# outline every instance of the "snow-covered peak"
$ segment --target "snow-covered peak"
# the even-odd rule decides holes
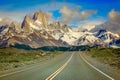
[[[110,34],[116,37],[119,37],[119,35],[111,32],[109,31],[108,30],[107,34]]]
[[[64,41],[65,42],[69,44],[70,45],[74,45],[74,41],[75,41],[85,33],[81,32],[78,32],[72,31],[70,28],[68,32],[61,31],[63,30],[58,30],[51,32],[52,35],[55,39]]]
[[[29,23],[30,27],[36,30],[40,30],[41,29],[37,26],[31,23],[30,24]]]
[[[111,41],[117,39],[115,38],[119,38],[119,35],[111,32],[109,31],[103,30],[99,30],[97,34],[96,33],[96,37],[100,38],[102,40],[106,43],[110,43]]]
[[[38,20],[37,20],[34,22],[40,25],[43,25],[41,24],[43,23]]]
[[[98,36],[103,34],[108,31],[104,30],[106,29],[103,29],[99,30],[97,33],[96,31],[96,36]]]
[[[85,31],[87,32],[82,32],[78,31],[80,32],[74,31],[70,30],[72,31],[66,32],[58,32],[57,34],[57,31],[54,35],[52,32],[52,35],[55,39],[64,41],[65,42],[69,44],[70,45],[87,45],[88,43],[88,45],[92,44],[93,46],[94,42],[96,45],[98,43],[99,45],[99,41],[101,44],[102,40],[101,40],[95,36],[94,37],[94,33],[89,32]]]
[[[67,32],[69,33],[65,33],[60,39],[66,42],[71,45],[74,45],[74,42],[85,33],[81,32]]]
[[[103,46],[105,44],[101,41],[103,40],[101,40],[93,35],[94,34],[84,34],[84,35],[79,38],[79,39],[74,42],[75,45],[87,45],[91,46],[98,45]]]

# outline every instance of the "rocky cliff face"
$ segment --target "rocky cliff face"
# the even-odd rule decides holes
[[[47,17],[45,13],[41,11],[34,13],[33,17],[31,19],[29,16],[25,16],[24,21],[22,23],[22,27],[25,32],[32,32],[34,30],[40,31],[41,30],[53,31],[56,30],[61,30],[65,32],[69,31],[69,27],[68,29],[67,25],[61,25],[60,22],[55,22],[51,24],[48,24]]]
[[[109,44],[109,43],[114,41],[119,38],[119,35],[106,30],[102,29],[98,31],[96,35],[96,37],[97,37],[106,43]]]
[[[24,20],[23,20],[21,28],[24,30],[22,31],[29,33],[33,31],[32,27],[31,29],[30,27],[30,23],[34,22],[32,21],[33,20],[29,18],[29,16],[25,16]]]
[[[47,24],[48,25],[47,17],[46,19],[46,14],[44,12],[40,11],[35,13],[34,14],[33,19],[36,23],[41,24],[42,24],[43,29],[44,28],[48,28]]]
[[[18,44],[22,44],[27,45],[33,48],[36,48],[44,46],[63,46],[60,42],[56,40],[51,36],[47,33],[43,32],[45,33],[36,32],[34,32],[28,35],[24,35],[22,34],[15,36],[14,36],[10,39],[9,40],[9,44],[13,45]]]
[[[48,24],[47,23],[47,19],[45,13],[44,13],[41,11],[34,13],[33,18],[28,17],[30,16],[25,16],[23,23],[22,21],[22,26],[21,26],[24,32],[29,33],[33,32],[35,30],[40,31],[38,30],[46,29]]]

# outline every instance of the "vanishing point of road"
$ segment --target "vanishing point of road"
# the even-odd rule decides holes
[[[16,71],[9,73],[1,75],[0,76],[0,80],[114,80],[114,79],[106,74],[99,70],[95,67],[88,63],[80,54],[81,53],[75,52],[66,52],[64,53],[59,55],[55,57],[38,63],[22,69],[18,71]]]

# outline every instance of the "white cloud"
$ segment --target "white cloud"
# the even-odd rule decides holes
[[[119,24],[120,26],[120,12],[116,11],[113,9],[109,12],[109,14],[108,15],[110,19],[111,24],[112,23]]]
[[[101,29],[105,29],[112,32],[116,33],[120,33],[120,12],[116,11],[113,9],[108,13],[109,20],[102,24],[103,25],[95,26],[97,27],[93,29],[93,31],[97,31]]]
[[[22,22],[24,18],[24,16],[28,14],[29,16],[33,16],[33,11],[34,12],[41,10],[47,12],[47,13],[52,11],[59,10],[62,6],[66,5],[70,7],[71,6],[76,6],[76,4],[67,2],[58,2],[56,1],[54,2],[55,1],[43,4],[32,6],[24,8],[20,9],[22,8],[12,11],[14,12],[8,11],[6,11],[3,9],[0,10],[0,17],[3,18],[9,18],[13,20],[18,22]],[[11,5],[10,5],[6,5],[8,6],[3,6],[7,8],[11,7]],[[53,15],[51,14],[49,14],[49,19],[50,17],[50,15]],[[30,14],[31,12],[32,14]]]
[[[60,17],[60,18],[63,23],[67,23],[67,24],[72,22],[73,20],[78,21],[79,21],[83,20],[87,18],[93,14],[97,13],[96,12],[95,10],[87,10],[79,12],[78,10],[82,7],[78,5],[73,3],[65,2],[59,2],[55,1],[57,2],[51,2],[43,4],[33,6],[24,8],[22,9],[14,10],[13,12],[9,11],[0,11],[0,16],[1,18],[5,18],[7,17],[13,20],[18,22],[22,22],[24,18],[25,15],[27,14],[31,15],[32,17],[34,11],[35,12],[41,10],[45,11],[47,14],[49,19],[51,20],[51,19],[53,15],[51,12],[50,14],[50,12],[58,10],[60,10],[60,11],[62,15],[62,17]],[[65,9],[65,5],[69,7],[66,7],[67,8]],[[69,11],[67,14],[65,13],[68,11]],[[28,14],[30,13],[32,13],[32,14]],[[64,10],[68,10],[66,11]]]
[[[106,21],[101,20],[98,20],[94,21],[86,21],[85,23],[81,24],[78,25],[78,28],[82,30],[83,30],[87,29],[89,31],[93,29],[93,27],[94,29],[96,25],[99,25],[104,23]]]
[[[53,18],[53,14],[50,12],[46,12],[46,16],[49,24],[52,23],[53,23],[54,19]]]
[[[77,4],[66,2],[58,2],[56,1],[54,2],[55,1],[47,3],[34,6],[27,8],[28,13],[29,12],[33,11],[31,12],[41,10],[48,12],[52,11],[59,10],[61,7],[67,5],[65,6],[73,7],[77,6],[76,9],[80,7],[80,6],[77,5]]]
[[[0,11],[0,18],[9,18],[13,20],[14,21],[22,22],[23,19],[26,14],[27,13],[22,12],[24,13],[20,12],[12,12],[4,11]]]
[[[68,6],[64,6],[59,10],[61,11],[59,11],[62,15],[60,19],[61,22],[66,24],[70,24],[74,21],[81,21],[88,18],[89,17],[94,14],[96,14],[97,11],[95,10],[90,10],[78,11],[78,9],[73,9],[66,7]]]
[[[50,12],[46,12],[46,15],[49,21],[52,17],[54,15]]]

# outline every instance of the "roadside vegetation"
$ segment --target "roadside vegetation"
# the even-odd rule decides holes
[[[90,54],[91,54],[91,56],[98,59],[103,62],[112,66],[118,66],[116,67],[120,68],[120,48],[115,48],[117,49],[111,48],[91,48],[90,50],[89,48],[87,52]]]
[[[12,48],[3,48],[1,49],[0,50],[0,71],[5,70],[12,69],[10,68],[15,68],[25,65],[35,63],[35,62],[43,59],[47,59],[52,56],[54,57],[56,55],[60,53],[60,52],[55,51],[53,52],[47,52],[39,50],[27,50]]]

